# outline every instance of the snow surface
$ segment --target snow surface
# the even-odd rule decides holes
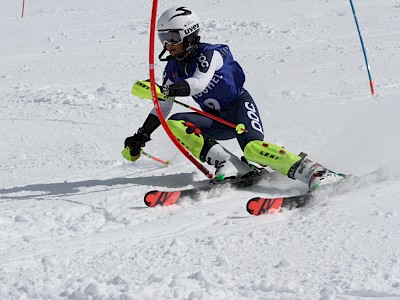
[[[0,0],[0,299],[360,299],[371,298],[400,299],[400,143],[399,139],[400,85],[400,2],[396,0],[377,1],[373,0],[354,1],[376,84],[376,97],[370,97],[368,78],[349,1],[328,0],[280,1],[266,0],[160,1],[159,12],[175,5],[190,5],[203,19],[202,40],[212,43],[228,43],[247,74],[246,86],[258,103],[264,122],[266,140],[282,145],[295,152],[306,151],[311,158],[335,170],[362,176],[378,170],[379,175],[354,191],[328,197],[317,197],[308,207],[267,216],[253,217],[246,212],[245,205],[249,197],[299,193],[306,187],[281,176],[245,191],[221,191],[194,201],[187,200],[173,207],[146,208],[143,202],[145,192],[152,189],[169,189],[197,185],[206,180],[175,148],[160,128],[146,147],[147,152],[173,162],[167,169],[145,157],[134,164],[124,161],[120,154],[125,137],[132,135],[145,119],[153,103],[131,96],[130,89],[135,80],[148,78],[148,43],[151,0],[26,1],[25,18],[21,19],[21,2]],[[235,140],[223,143],[240,156],[240,150]],[[163,65],[158,62],[155,68],[160,79]]]

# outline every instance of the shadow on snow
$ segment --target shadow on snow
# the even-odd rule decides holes
[[[136,185],[139,186],[149,186],[149,190],[153,186],[168,188],[176,188],[185,186],[193,183],[191,173],[185,173],[181,174],[173,174],[167,175],[132,178],[127,178],[121,177],[102,180],[95,180],[97,179],[72,182],[44,183],[33,184],[20,187],[16,187],[4,189],[0,189],[0,199],[17,200],[23,200],[36,199],[45,196],[57,196],[80,195],[107,191],[115,189],[130,188]],[[96,187],[103,187],[105,188],[88,191],[82,191],[82,188],[93,188]],[[18,195],[18,193],[22,193],[22,195]]]

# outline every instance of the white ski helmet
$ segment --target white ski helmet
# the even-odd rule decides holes
[[[178,44],[182,42],[184,47],[184,51],[190,50],[199,43],[200,37],[198,36],[200,29],[200,21],[198,17],[191,9],[184,7],[174,7],[167,10],[159,17],[157,25],[158,36],[160,40],[164,47],[166,43],[173,44]]]

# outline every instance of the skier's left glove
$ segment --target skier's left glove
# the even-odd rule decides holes
[[[132,136],[125,139],[124,146],[125,147],[122,152],[122,156],[126,159],[133,162],[137,160],[141,155],[141,148],[145,146],[146,142],[151,141],[150,136],[155,129],[160,126],[161,122],[159,121],[158,117],[150,113],[143,124],[142,128],[139,128],[136,134]]]
[[[150,135],[145,132],[144,132],[143,128],[139,128],[138,132],[132,136],[125,139],[124,146],[125,147],[123,151],[122,152],[122,156],[126,159],[133,162],[139,159],[141,155],[141,148],[145,146],[146,142],[150,141]]]

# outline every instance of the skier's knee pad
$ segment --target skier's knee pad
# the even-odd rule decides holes
[[[192,123],[181,120],[167,120],[167,123],[172,132],[183,146],[189,150],[195,157],[201,160],[203,145],[204,147],[204,137],[201,133],[200,129],[198,128]]]
[[[267,143],[259,140],[255,140],[250,142],[245,146],[244,153],[245,158],[250,161],[255,162],[261,165],[269,167],[278,171],[283,175],[287,175],[291,167],[297,162],[302,159],[301,157],[292,153],[281,146],[276,145],[271,143]]]

